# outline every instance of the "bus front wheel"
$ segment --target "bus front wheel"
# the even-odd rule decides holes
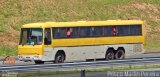
[[[105,59],[108,60],[113,60],[114,58],[114,54],[113,50],[109,49],[106,54]]]
[[[65,58],[64,54],[62,53],[57,53],[55,59],[55,63],[63,63]]]

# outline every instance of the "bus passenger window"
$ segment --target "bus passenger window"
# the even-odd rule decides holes
[[[51,32],[50,28],[46,28],[45,31],[45,35],[44,33],[45,36],[44,41],[45,45],[50,45],[51,43]]]
[[[130,25],[130,35],[142,35],[142,25]]]
[[[126,26],[121,25],[123,26],[117,26],[118,34],[118,36],[129,36],[130,30],[129,29],[129,25],[124,25]]]
[[[91,36],[99,36],[97,37],[102,36],[103,36],[103,27],[92,27],[92,32]]]
[[[71,36],[69,37],[73,38],[77,38],[79,34],[78,32],[78,28],[74,27],[76,28],[70,28],[71,30]]]
[[[112,35],[113,27],[114,26],[105,26],[103,29],[103,35],[106,36],[114,36]]]
[[[80,27],[79,34],[80,37],[90,37],[90,32],[91,30],[90,29],[92,28],[88,27]]]
[[[67,32],[66,33],[67,37],[70,37],[71,35],[71,28],[67,28]]]
[[[65,28],[52,28],[53,34],[53,38],[66,38],[67,36],[66,35],[67,29]]]

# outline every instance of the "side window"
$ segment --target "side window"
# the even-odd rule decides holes
[[[80,28],[76,27],[74,28],[69,28],[71,33],[70,32],[71,35],[70,36],[71,38],[75,38],[79,37],[79,31],[78,33],[79,29]]]
[[[113,26],[106,26],[104,27],[103,28],[103,35],[106,36],[112,36],[113,35],[112,30],[113,32]]]
[[[44,43],[46,45],[50,45],[51,43],[51,29],[50,28],[46,28],[45,31],[44,36],[45,34]]]
[[[140,25],[131,25],[130,28],[130,35],[142,35],[142,26]]]
[[[129,26],[117,26],[118,34],[118,36],[128,36],[130,32],[129,30]]]
[[[80,37],[90,37],[90,32],[91,30],[90,29],[92,28],[88,27],[80,27],[79,34]]]
[[[71,38],[69,37],[74,38],[78,37],[78,32],[79,34],[78,30],[79,32],[79,28],[75,27],[77,28],[72,27],[74,28],[52,28],[53,32],[53,38]]]
[[[91,36],[103,36],[103,32],[102,34],[103,30],[103,27],[91,27],[91,34],[92,32]]]
[[[52,29],[53,31],[53,38],[64,38],[68,36],[66,34],[67,30],[66,28],[54,28]]]

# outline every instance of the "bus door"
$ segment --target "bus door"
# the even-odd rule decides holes
[[[53,58],[51,57],[53,57],[52,53],[53,49],[51,44],[52,44],[51,31],[51,29],[49,28],[45,28],[44,33],[44,56],[45,58],[43,59],[48,60],[52,59],[53,60]]]

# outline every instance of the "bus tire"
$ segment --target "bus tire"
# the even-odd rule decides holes
[[[113,60],[114,58],[114,50],[113,49],[109,49],[109,51],[108,49],[105,56],[105,60]]]
[[[55,63],[63,63],[65,59],[65,55],[62,53],[57,53],[55,57]]]
[[[37,64],[44,64],[44,61],[34,61],[36,65]]]
[[[116,53],[115,54],[115,59],[117,59],[121,60],[125,59],[125,51],[122,49],[118,49]]]

